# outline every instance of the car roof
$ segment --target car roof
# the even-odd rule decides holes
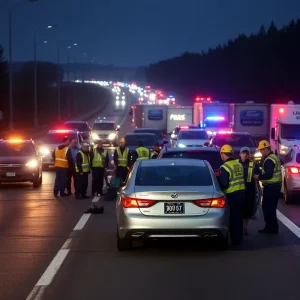
[[[67,121],[63,124],[69,124],[76,123],[85,124],[88,122],[84,121],[78,121],[74,120],[76,121]]]
[[[205,132],[205,130],[204,129],[194,128],[182,128],[181,130],[182,132],[187,131],[198,131]]]
[[[195,151],[211,152],[215,152],[219,153],[219,150],[215,147],[191,147],[181,148],[177,147],[169,148],[164,147],[161,151],[162,152],[184,152],[188,151],[190,152],[194,150]]]
[[[252,136],[247,132],[238,132],[224,133],[218,133],[217,131],[216,135],[224,136],[229,135],[245,135]]]
[[[167,166],[171,165],[188,166],[194,166],[205,167],[206,165],[207,164],[203,161],[205,160],[193,159],[179,158],[175,160],[172,158],[166,158],[164,159],[144,160],[140,161],[140,165],[141,167],[156,166]]]
[[[150,128],[137,128],[133,131],[142,131],[151,130],[161,132],[161,130],[160,129]]]

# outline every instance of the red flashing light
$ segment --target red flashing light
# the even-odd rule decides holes
[[[73,130],[59,129],[59,130],[55,130],[55,132],[60,133],[67,133]]]
[[[279,113],[284,113],[284,108],[280,108],[279,111]]]
[[[189,129],[189,126],[180,126],[180,129]]]

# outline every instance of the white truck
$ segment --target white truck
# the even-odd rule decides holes
[[[253,136],[256,140],[268,139],[269,137],[270,125],[269,127],[270,121],[270,105],[268,104],[256,103],[252,101],[248,101],[244,103],[238,103],[234,104],[234,116],[232,129],[236,132],[246,132]]]
[[[193,119],[193,123],[201,128],[205,129],[205,130],[210,137],[221,131],[227,132],[232,130],[233,116],[234,104],[228,103],[222,103],[219,101],[214,101],[210,102],[198,102],[194,103]]]
[[[293,101],[289,101],[288,104],[271,104],[270,129],[270,140],[271,148],[274,153],[282,158],[288,153],[288,151],[296,145],[300,145],[300,105],[296,103],[295,105]]]
[[[183,124],[193,124],[193,107],[191,106],[168,106],[167,111],[167,131],[165,131],[169,134],[178,126],[182,125]]]

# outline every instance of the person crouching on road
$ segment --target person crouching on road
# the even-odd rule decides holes
[[[114,169],[116,172],[116,178],[120,178],[123,182],[126,180],[130,166],[130,157],[131,157],[130,153],[129,148],[126,147],[124,138],[120,138],[120,146],[115,149],[113,157],[114,163]]]
[[[221,187],[226,195],[227,200],[230,210],[230,221],[229,228],[232,244],[234,247],[238,247],[242,245],[243,235],[243,219],[245,203],[245,185],[243,173],[243,167],[239,161],[233,158],[233,153],[231,145],[225,145],[221,147],[220,154],[221,158],[224,163],[220,168],[220,173],[219,182]]]
[[[257,203],[259,203],[256,198],[257,193],[256,192],[259,187],[256,181],[254,180],[253,175],[259,175],[260,173],[259,165],[253,161],[250,160],[250,149],[247,147],[242,147],[240,151],[240,157],[239,161],[242,165],[244,169],[244,177],[246,194],[245,196],[246,198],[244,214],[244,235],[249,235],[248,229],[248,225],[249,221],[255,213],[257,208]]]
[[[56,198],[58,196],[58,192],[60,192],[60,197],[64,197],[69,195],[65,193],[66,186],[67,188],[68,174],[68,170],[73,167],[73,161],[71,152],[69,148],[70,141],[68,137],[64,137],[62,141],[62,144],[56,148],[52,155],[54,161],[54,165],[56,169],[56,175],[53,193]]]
[[[159,143],[157,143],[154,145],[153,152],[151,154],[151,159],[157,159],[157,158],[160,153],[161,149]]]
[[[107,150],[103,150],[103,143],[100,139],[95,143],[97,143],[97,147],[92,149],[90,155],[91,159],[92,175],[93,179],[92,180],[92,195],[102,196],[103,194],[103,188],[105,172],[109,165],[109,159]]]
[[[76,157],[79,150],[76,139],[72,139],[70,147],[69,146],[72,155],[73,165],[71,166],[69,166],[68,177],[68,181],[67,186],[68,196],[71,195],[72,195],[71,187],[72,179],[73,177],[73,182],[75,192],[76,190],[77,180],[75,167],[76,161]]]
[[[277,207],[281,194],[282,178],[281,163],[279,159],[271,150],[269,141],[263,140],[259,142],[258,150],[259,150],[264,158],[263,163],[262,170],[262,174],[258,175],[254,175],[254,180],[261,180],[263,185],[263,195],[262,208],[264,216],[265,223],[265,227],[258,232],[264,234],[278,234],[279,230],[278,222],[276,212]]]
[[[86,195],[88,186],[88,176],[90,172],[90,161],[89,144],[87,143],[83,143],[81,149],[78,153],[76,157],[76,173],[78,185],[75,194],[76,199],[85,199],[90,198],[90,197]]]

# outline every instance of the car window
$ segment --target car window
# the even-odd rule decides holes
[[[181,166],[172,165],[170,166],[158,166],[145,167],[141,166],[137,171],[136,179],[135,184],[138,186],[208,186],[212,185],[212,178],[208,168],[207,167],[191,166]]]
[[[68,135],[62,134],[47,134],[44,139],[43,142],[45,144],[61,144],[64,137],[68,137],[71,142],[72,139],[76,139],[77,141],[77,135],[75,134]]]
[[[161,158],[182,158],[195,159],[206,160],[209,162],[213,169],[219,169],[220,167],[223,163],[220,156],[219,152],[206,151],[198,150],[189,150],[187,151],[180,151],[176,152],[172,151],[173,152],[163,152]]]
[[[113,123],[94,123],[93,126],[93,128],[91,129],[96,130],[115,130],[115,124]]]
[[[226,135],[218,135],[213,138],[212,143],[213,144],[217,146],[222,147],[223,145],[228,144],[233,147],[255,147],[256,145],[254,140],[251,136],[247,135],[235,135],[230,134]]]
[[[29,143],[0,143],[0,156],[3,157],[15,157],[28,156],[32,156],[36,154],[33,145]]]
[[[65,123],[65,124],[68,129],[76,129],[80,131],[89,131],[89,128],[87,124],[85,123],[75,123],[71,122],[73,123]]]
[[[150,133],[155,134],[158,139],[163,139],[162,133],[160,131],[154,130],[148,129],[150,130],[144,129],[142,130],[136,130],[132,133]]]
[[[153,146],[156,142],[157,144],[157,138],[154,136],[132,135],[130,135],[125,137],[126,145],[129,146],[137,146],[138,148],[138,142],[141,141],[143,142],[144,146],[148,147],[149,146]]]
[[[178,139],[207,139],[208,141],[208,136],[206,132],[204,131],[180,131],[178,137]]]
[[[300,164],[300,154],[299,152],[296,156],[296,162]]]

